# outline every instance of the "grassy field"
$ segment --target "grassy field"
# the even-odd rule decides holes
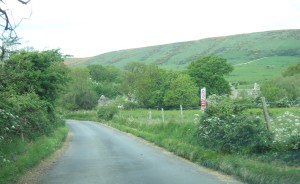
[[[299,150],[291,151],[274,151],[261,154],[226,154],[207,149],[201,146],[197,139],[197,123],[202,114],[201,110],[187,110],[183,111],[183,120],[179,110],[164,111],[165,122],[162,121],[162,114],[161,110],[151,110],[151,117],[150,110],[135,110],[121,111],[116,115],[112,121],[105,123],[111,126],[126,132],[128,132],[152,142],[173,152],[178,155],[201,165],[218,170],[228,174],[233,175],[246,182],[255,184],[276,183],[300,183],[300,174],[299,170],[300,162],[300,154]],[[294,133],[299,135],[300,129],[299,122],[300,112],[300,108],[286,108],[284,109],[270,109],[270,113],[272,118],[272,132],[282,140],[288,139],[289,131],[298,131]],[[76,111],[78,112],[69,113],[68,117],[74,119],[78,118],[83,120],[93,120],[97,119],[97,114],[94,110],[89,112],[83,111]],[[263,118],[263,113],[261,109],[251,109],[245,113]],[[285,128],[284,133],[276,130]]]
[[[242,64],[234,65],[234,70],[230,75],[226,77],[227,81],[229,81],[232,83],[240,83],[243,87],[248,88],[253,88],[253,84],[256,83],[260,83],[266,80],[275,78],[281,76],[281,74],[288,66],[293,65],[300,62],[300,58],[298,57],[278,56],[274,57],[267,57],[256,60],[249,61],[248,63]]]
[[[127,111],[120,111],[118,115],[119,117],[127,119],[131,119],[136,123],[161,124],[159,123],[184,123],[197,121],[202,114],[204,112],[200,110],[183,110],[183,113],[181,114],[180,110],[170,110],[162,112],[161,110],[153,110],[137,109],[139,110]]]

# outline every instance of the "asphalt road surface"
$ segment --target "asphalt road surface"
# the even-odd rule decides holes
[[[66,152],[43,177],[41,183],[46,184],[208,184],[241,183],[229,177],[222,175],[204,168],[198,166],[150,144],[142,140],[100,124],[92,122],[66,121],[67,125],[70,127],[73,137]]]

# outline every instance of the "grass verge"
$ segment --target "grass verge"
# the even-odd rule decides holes
[[[44,136],[37,138],[35,141],[31,142],[22,141],[20,138],[16,138],[9,144],[5,145],[1,145],[1,148],[3,156],[2,156],[5,161],[1,164],[0,175],[0,184],[11,183],[16,181],[29,169],[36,165],[42,160],[53,153],[62,146],[68,133],[68,128],[65,126],[60,127],[55,131],[48,137]]]
[[[85,120],[94,121],[98,121],[99,119],[97,117],[97,112],[95,111],[91,111],[81,110],[79,111],[68,111],[64,113],[64,118],[67,119]]]

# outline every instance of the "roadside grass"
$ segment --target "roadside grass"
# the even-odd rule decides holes
[[[132,121],[135,123],[145,124],[143,123],[152,124],[163,123],[163,117],[165,123],[170,123],[170,122],[174,123],[178,123],[197,122],[198,121],[203,112],[204,111],[198,110],[200,109],[192,110],[183,110],[182,115],[181,114],[180,109],[174,110],[164,110],[162,114],[161,109],[136,109],[134,110],[123,110],[119,111],[118,116],[118,117],[128,119],[126,120]]]
[[[298,107],[292,107],[290,108],[269,108],[268,110],[270,114],[271,117],[274,117],[282,115],[286,112],[290,112],[298,116],[300,116],[300,108]],[[249,110],[245,111],[251,115],[254,115],[263,116],[263,110],[259,108],[254,108],[256,109],[247,109]]]
[[[65,126],[63,126],[54,131],[49,137],[45,136],[40,137],[35,140],[31,142],[27,141],[23,141],[19,138],[16,137],[12,142],[7,144],[1,142],[0,154],[1,158],[0,165],[0,184],[12,183],[16,181],[29,169],[37,165],[40,161],[44,159],[51,154],[56,150],[62,146],[68,133],[68,128]]]
[[[64,117],[65,119],[69,119],[84,120],[96,121],[100,120],[97,117],[97,112],[95,111],[91,111],[81,110],[79,111],[68,111],[64,113]]]
[[[259,154],[227,154],[219,152],[202,147],[197,138],[198,127],[195,119],[200,118],[201,117],[194,117],[194,114],[202,114],[200,110],[188,112],[189,111],[184,111],[187,120],[183,124],[180,118],[180,112],[176,111],[165,111],[165,118],[169,115],[173,115],[173,118],[169,117],[169,120],[162,124],[161,113],[159,110],[152,111],[152,120],[149,122],[149,110],[140,110],[126,111],[121,111],[109,122],[103,122],[122,131],[130,133],[154,143],[182,157],[209,168],[215,169],[234,176],[245,182],[255,184],[263,184],[268,183],[272,184],[285,183],[300,183],[300,170],[299,157],[300,153],[299,149],[294,151],[276,151]],[[276,116],[282,116],[288,109],[274,110],[274,112],[282,112]],[[258,115],[262,117],[262,112],[255,110],[251,110],[250,114],[254,112]],[[85,119],[89,121],[93,119]]]

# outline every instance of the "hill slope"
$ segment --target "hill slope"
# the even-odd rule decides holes
[[[128,62],[138,61],[149,64],[155,64],[165,68],[180,70],[184,70],[189,63],[207,55],[214,55],[221,56],[227,59],[229,63],[234,64],[234,70],[230,75],[226,77],[229,82],[241,84],[244,88],[252,88],[254,82],[260,83],[264,80],[280,76],[282,72],[290,65],[300,62],[300,30],[281,30],[279,31],[273,31],[244,34],[222,37],[209,38],[193,41],[184,42],[148,47],[116,51],[102,54],[94,57],[86,58],[75,58],[66,60],[66,64],[71,67],[92,65],[90,64],[114,65],[121,68]]]
[[[300,58],[300,30],[281,30],[279,31],[273,31],[244,34],[222,37],[208,38],[194,41],[182,42],[170,44],[140,48],[123,50],[106,53],[85,59],[83,62],[75,62],[70,59],[67,60],[69,66],[75,66],[95,64],[112,64],[121,67],[128,62],[137,61],[149,64],[156,64],[166,68],[183,69],[191,62],[201,57],[208,55],[214,55],[221,56],[227,59],[230,64],[239,64],[266,57],[289,56]]]

